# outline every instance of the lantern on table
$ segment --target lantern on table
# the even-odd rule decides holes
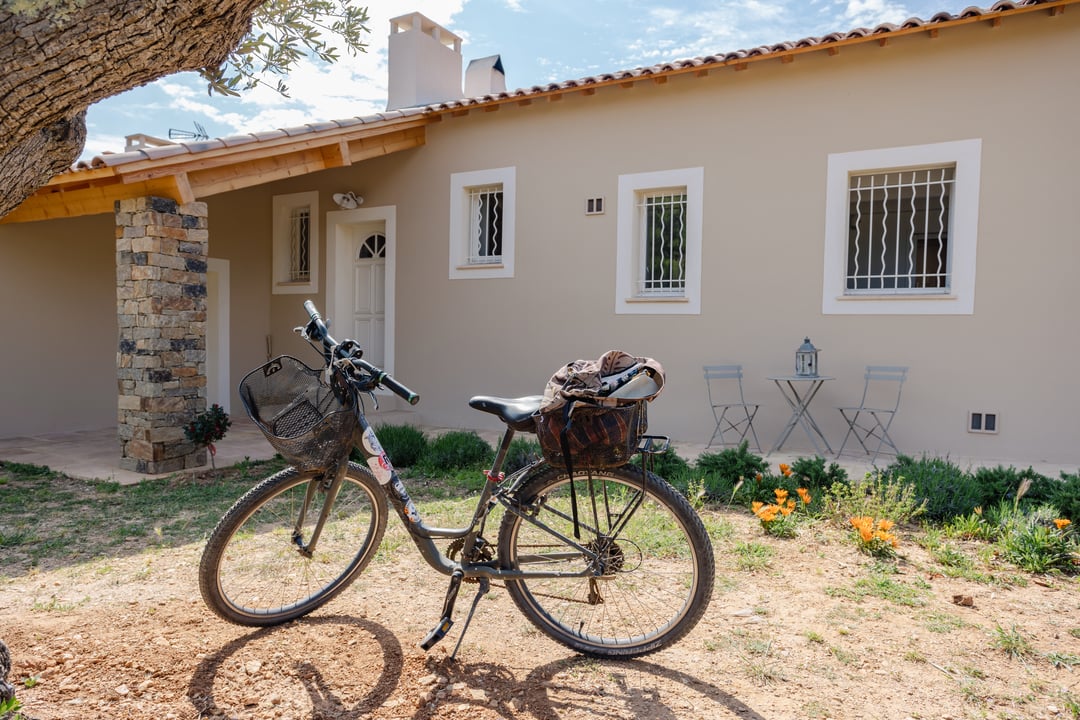
[[[814,347],[807,336],[802,345],[796,350],[795,357],[795,375],[803,377],[814,377],[818,375],[818,349]]]

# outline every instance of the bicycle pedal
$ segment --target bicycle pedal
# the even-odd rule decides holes
[[[420,648],[426,651],[430,650],[434,645],[444,638],[451,627],[453,626],[454,622],[450,617],[444,617],[439,623],[427,636],[419,645]]]

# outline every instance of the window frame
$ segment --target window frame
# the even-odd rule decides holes
[[[981,166],[981,138],[941,143],[829,154],[827,159],[826,206],[822,311],[826,315],[865,314],[900,315],[952,315],[973,314],[975,288]],[[955,168],[950,197],[950,225],[948,229],[950,287],[946,293],[928,293],[922,289],[906,292],[889,288],[879,293],[847,290],[849,204],[850,180],[852,176],[938,167],[951,165]]]
[[[617,216],[616,287],[615,308],[616,314],[700,314],[704,167],[677,169],[620,175],[618,179]],[[686,194],[684,274],[684,288],[681,294],[644,293],[638,290],[643,270],[643,241],[639,205],[644,197],[663,193],[672,194],[672,190]]]
[[[282,195],[274,195],[272,199],[272,256],[272,294],[304,294],[319,292],[319,251],[320,239],[319,194],[316,190]],[[291,271],[292,242],[291,237],[291,216],[294,210],[307,206],[309,214],[309,239],[308,256],[309,272],[307,281],[295,281],[290,279]]]
[[[482,279],[514,277],[514,247],[516,204],[516,166],[454,173],[450,179],[449,274],[449,279]],[[470,192],[475,188],[483,188],[501,185],[502,200],[501,215],[501,256],[497,262],[479,263],[469,260],[474,256],[470,249]]]

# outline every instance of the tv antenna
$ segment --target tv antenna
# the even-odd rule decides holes
[[[195,131],[188,130],[174,129],[170,128],[168,133],[169,139],[200,140],[208,140],[209,136],[203,126],[197,122],[194,122]]]

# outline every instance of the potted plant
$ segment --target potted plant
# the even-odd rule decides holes
[[[209,451],[212,469],[216,470],[214,459],[216,452],[214,443],[222,439],[231,424],[228,414],[217,404],[213,404],[210,409],[197,415],[184,429],[185,437],[190,441],[200,446],[205,446]]]

